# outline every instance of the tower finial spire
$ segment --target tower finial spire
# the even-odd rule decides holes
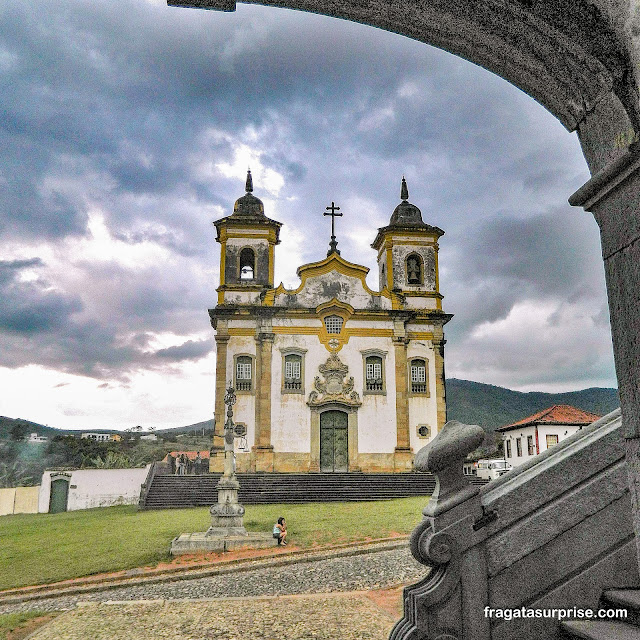
[[[404,176],[402,177],[401,194],[401,200],[406,201],[408,200],[408,190],[406,181]]]
[[[249,168],[247,172],[246,187],[246,192],[250,194],[253,190],[253,185],[251,171]]]

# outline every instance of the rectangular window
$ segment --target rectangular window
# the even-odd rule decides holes
[[[300,361],[285,361],[285,379],[299,379],[301,375]]]
[[[528,451],[528,455],[530,456],[535,455],[534,440],[533,436],[531,435],[527,437]]]
[[[520,437],[516,438],[516,444],[517,456],[520,457],[522,456],[522,439],[523,438]]]
[[[237,372],[236,376],[238,380],[251,380],[251,363],[237,363]]]
[[[546,436],[546,444],[547,448],[549,448],[557,444],[558,444],[558,435],[549,434],[547,435]]]
[[[378,356],[368,356],[365,361],[365,390],[369,392],[384,392],[384,387],[382,365],[382,358]]]
[[[302,356],[295,354],[291,354],[284,357],[284,372],[283,389],[286,391],[293,391],[298,392],[302,391]]]
[[[410,368],[411,388],[412,393],[427,393],[426,374],[426,363],[422,360],[413,360]]]
[[[252,391],[252,362],[250,357],[246,356],[238,356],[236,363],[236,390],[241,391]]]
[[[511,459],[512,455],[511,441],[507,440],[505,441],[506,451],[506,457]]]
[[[368,380],[377,379],[381,379],[382,375],[382,368],[380,363],[367,363],[366,368],[366,375]]]
[[[426,382],[426,373],[424,365],[411,366],[411,378],[412,382]]]

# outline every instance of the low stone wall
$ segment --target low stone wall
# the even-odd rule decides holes
[[[65,472],[70,475],[67,505],[67,511],[127,504],[137,504],[140,496],[141,485],[146,481],[149,465],[147,467],[131,469],[90,469],[72,470]],[[42,513],[48,512],[51,492],[51,474],[55,476],[57,472],[45,471],[42,478],[38,501],[38,511]]]
[[[32,487],[26,487],[6,488],[0,489],[0,516],[23,513],[38,513],[38,498],[40,486],[34,486]]]

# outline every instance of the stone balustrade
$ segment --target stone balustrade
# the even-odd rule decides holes
[[[416,455],[416,469],[436,474],[438,482],[432,498],[423,511],[424,519],[415,529],[409,542],[413,556],[431,570],[424,580],[404,590],[404,617],[394,626],[390,640],[505,640],[513,638],[561,638],[557,620],[546,618],[517,618],[507,621],[490,610],[582,607],[596,609],[604,588],[637,588],[640,584],[636,558],[621,419],[619,409],[585,428],[536,458],[482,487],[469,485],[463,474],[463,459],[483,441],[483,429],[450,420],[436,438]]]

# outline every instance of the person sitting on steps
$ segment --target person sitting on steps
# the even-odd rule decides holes
[[[278,540],[278,545],[286,546],[287,544],[285,539],[287,534],[286,525],[286,521],[284,517],[280,517],[277,522],[274,526],[273,531],[273,537]]]

